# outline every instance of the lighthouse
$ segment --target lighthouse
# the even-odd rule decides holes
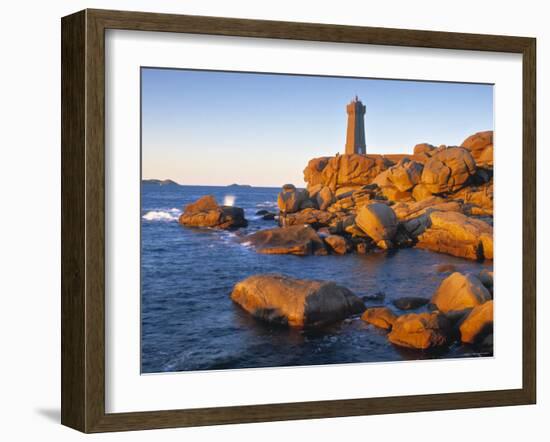
[[[346,142],[345,151],[346,154],[366,154],[365,130],[364,125],[364,118],[366,107],[356,96],[346,107],[348,117]]]

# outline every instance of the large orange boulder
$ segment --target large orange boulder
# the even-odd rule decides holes
[[[391,241],[397,233],[397,218],[392,208],[385,204],[377,203],[373,203],[362,207],[358,210],[355,220],[355,224],[364,232],[378,244],[385,242]]]
[[[475,174],[477,170],[475,160],[467,149],[459,147],[450,147],[442,150],[429,159],[424,165],[422,173],[421,182],[427,190],[434,194],[442,193],[455,192],[467,184],[471,176]]]
[[[387,178],[391,184],[396,187],[399,191],[404,192],[411,190],[416,185],[420,182],[423,170],[423,166],[421,163],[404,158],[396,165],[389,168]]]
[[[227,206],[220,206],[216,201],[215,197],[211,195],[207,195],[194,202],[185,206],[184,211],[179,218],[179,223],[185,226],[192,227],[204,227],[224,229],[232,229],[242,227],[246,227],[248,223],[246,219],[242,208]]]
[[[310,200],[308,191],[304,189],[297,189],[293,184],[286,184],[282,187],[282,191],[278,195],[277,201],[279,209],[282,213],[293,213],[312,205]]]
[[[469,150],[477,165],[482,166],[493,166],[493,131],[484,131],[482,132],[478,132],[470,136],[464,140],[461,146]]]
[[[449,328],[449,324],[445,317],[437,312],[427,313],[413,313],[400,316],[394,321],[391,331],[388,335],[388,340],[393,344],[404,347],[423,350],[435,347],[444,346],[447,342],[447,335]]]
[[[400,202],[392,206],[392,207],[399,221],[406,221],[420,216],[433,211],[441,211],[462,212],[462,204],[457,201],[451,201],[435,196],[433,196],[424,200],[415,202]]]
[[[472,218],[458,212],[450,211],[434,211],[429,213],[426,227],[418,237],[418,241],[416,247],[474,260],[493,259],[493,227],[489,224],[479,219]]]
[[[436,148],[436,147],[428,143],[422,143],[415,145],[413,151],[415,155],[425,154],[429,154],[434,152]]]
[[[468,274],[463,274],[455,272],[443,280],[431,299],[431,303],[435,305],[439,310],[445,313],[473,308],[491,300],[491,293],[485,288],[480,280],[476,276]]]
[[[425,163],[434,155],[441,149],[437,147],[428,143],[421,143],[414,146],[413,150],[414,154],[410,157],[414,160],[423,164]]]
[[[319,255],[326,255],[327,251],[323,242],[314,229],[308,226],[298,225],[293,226],[270,229],[261,230],[245,237],[241,241],[246,244],[250,244],[255,248],[257,252],[265,254],[290,254],[303,256],[312,254]]]
[[[304,180],[308,185],[308,191],[311,186],[322,185],[326,182],[323,176],[323,171],[327,165],[331,157],[320,157],[311,159],[306,167],[303,172],[304,174]]]
[[[281,324],[299,328],[320,326],[341,320],[355,314],[362,313],[365,308],[361,299],[348,289],[333,282],[297,279],[281,275],[254,275],[236,284],[231,294],[231,299],[252,315],[264,321]]]
[[[462,342],[474,344],[481,341],[489,334],[493,332],[493,301],[491,300],[473,308],[471,311],[461,324],[459,328]]]

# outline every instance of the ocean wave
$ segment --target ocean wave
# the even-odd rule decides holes
[[[256,204],[256,207],[262,208],[273,207],[277,207],[277,202],[275,201],[265,201]]]
[[[238,232],[230,231],[222,231],[219,236],[220,240],[225,243],[234,243],[237,239],[240,236],[236,233]]]
[[[171,209],[168,211],[161,211],[163,210],[155,211],[150,211],[145,214],[142,218],[149,221],[173,221],[178,220],[180,211],[176,209]]]
[[[237,196],[228,194],[229,195],[225,195],[224,198],[223,205],[226,206],[234,206],[236,199],[236,197]]]

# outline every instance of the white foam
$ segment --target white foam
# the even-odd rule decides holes
[[[226,206],[233,206],[236,200],[236,196],[232,195],[225,195],[223,205]]]
[[[149,211],[141,218],[151,221],[174,221],[178,219],[180,211],[176,209],[172,209],[169,211]]]
[[[277,207],[277,202],[275,201],[266,201],[256,204],[256,207],[262,208],[273,207]]]

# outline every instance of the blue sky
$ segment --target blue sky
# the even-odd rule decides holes
[[[303,186],[303,170],[310,158],[344,152],[347,117],[344,106],[357,94],[366,107],[365,121],[367,153],[411,153],[415,144],[426,142],[436,145],[458,145],[471,133],[493,129],[493,87],[488,85],[347,78],[142,68],[142,178],[173,179],[183,184],[222,185],[236,183],[263,186],[280,186],[287,182]]]

